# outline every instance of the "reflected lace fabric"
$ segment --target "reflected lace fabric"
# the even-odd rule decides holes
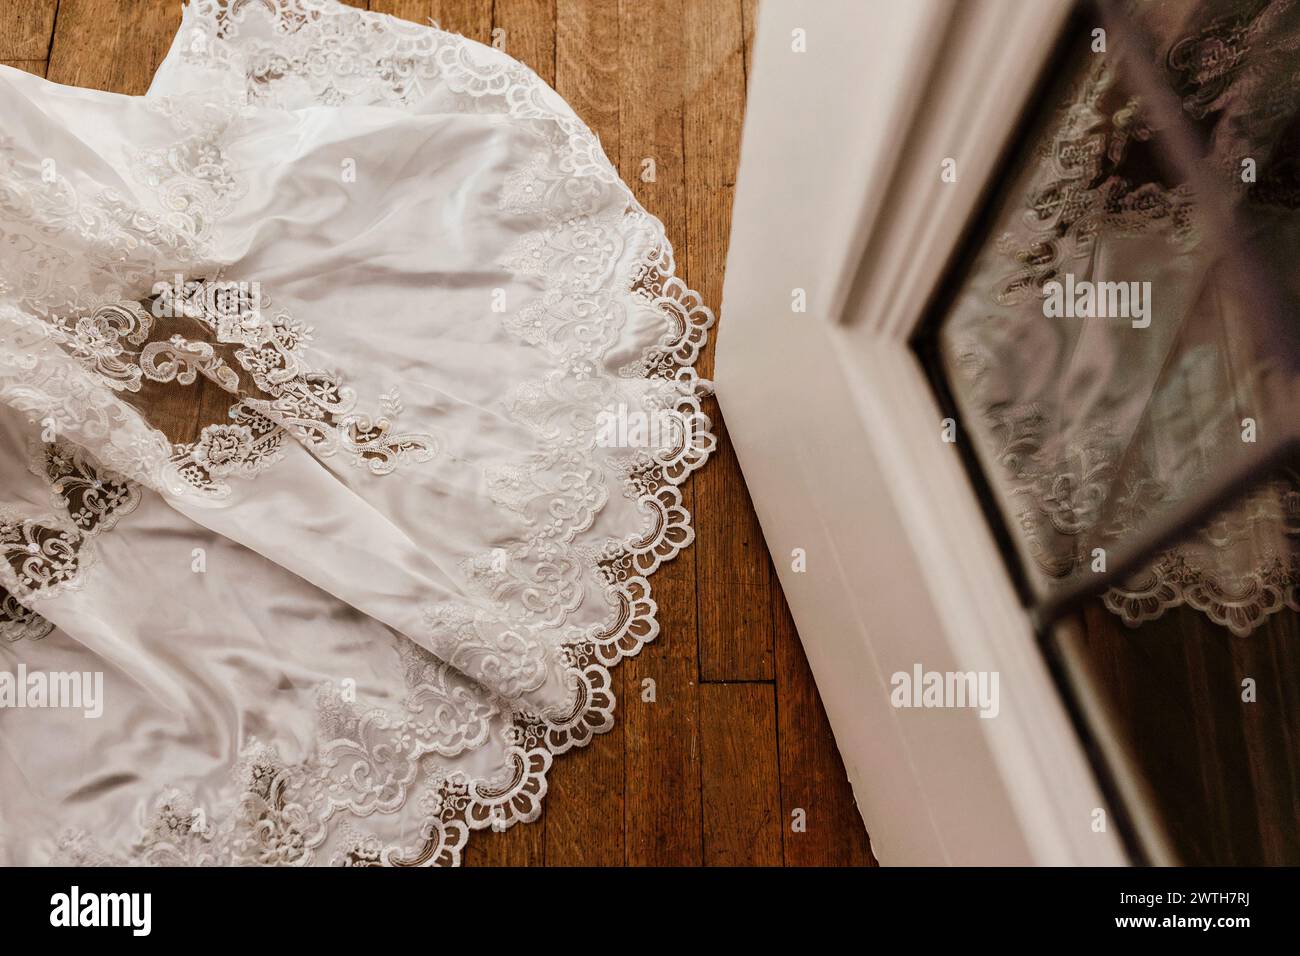
[[[714,316],[678,278],[662,225],[639,206],[588,130],[555,92],[510,57],[452,34],[321,0],[193,0],[145,98],[68,88],[0,67],[8,123],[0,147],[0,689],[0,858],[9,863],[456,865],[472,831],[536,820],[553,759],[613,726],[609,669],[658,634],[649,576],[693,541],[679,486],[715,447],[693,366]]]
[[[1115,57],[1084,52],[1062,96],[1036,132],[942,333],[944,358],[953,387],[1037,587],[1044,590],[1061,580],[1090,573],[1096,552],[1141,533],[1152,515],[1195,494],[1228,450],[1240,446],[1247,417],[1264,429],[1296,410],[1261,408],[1262,386],[1281,374],[1267,343],[1251,342],[1240,278],[1223,256],[1223,237],[1207,234],[1196,196],[1171,165],[1165,130]],[[1202,161],[1219,176],[1257,246],[1275,251],[1289,303],[1300,297],[1293,261],[1300,244],[1300,179],[1294,157],[1300,123],[1300,5],[1291,0],[1233,0],[1225,3],[1136,4],[1131,10],[1155,41],[1160,75],[1207,146]],[[1288,471],[1261,486],[1103,598],[1105,605],[1131,627],[1158,618],[1173,607],[1187,604],[1242,637],[1280,611],[1300,611],[1300,478]],[[1149,281],[1154,315],[1145,329],[1111,318],[1047,319],[1043,310],[1044,286],[1068,273],[1078,280]],[[1242,177],[1242,157],[1255,158],[1257,177]]]

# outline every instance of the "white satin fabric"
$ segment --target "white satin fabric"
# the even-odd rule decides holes
[[[555,93],[517,61],[460,37],[321,0],[193,1],[146,98],[68,88],[0,67],[0,489],[0,675],[102,674],[102,715],[71,706],[0,706],[0,852],[6,862],[455,864],[471,831],[536,819],[553,757],[613,725],[608,669],[657,634],[648,576],[693,540],[678,486],[714,448],[692,367],[713,315],[677,278],[661,224],[639,207],[587,129]],[[184,440],[160,432],[150,397],[203,377],[229,391],[230,410]],[[235,307],[172,318],[156,314],[157,293],[174,278],[254,290]],[[647,432],[605,428],[611,420],[669,422]]]

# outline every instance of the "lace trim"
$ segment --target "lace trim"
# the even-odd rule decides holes
[[[1137,578],[1104,594],[1105,605],[1132,628],[1159,617],[1168,609],[1187,604],[1239,637],[1247,636],[1271,616],[1286,609],[1300,613],[1300,490],[1296,489],[1297,476],[1290,472],[1284,480],[1266,484],[1198,532],[1194,547],[1187,546],[1163,553]],[[1263,548],[1260,558],[1234,574],[1214,558],[1239,545],[1253,546],[1256,527],[1280,529],[1280,545]]]
[[[48,635],[54,628],[30,606],[34,600],[52,597],[66,589],[78,587],[84,569],[92,562],[91,538],[114,528],[121,517],[135,510],[141,498],[137,484],[99,466],[83,448],[64,442],[36,446],[32,453],[32,471],[48,480],[54,513],[34,518],[0,511],[0,637],[11,643],[25,638],[37,640]]]
[[[181,311],[222,346],[233,346],[233,362],[251,378],[259,392],[244,394],[238,373],[217,352],[213,344],[174,334],[165,340],[148,340],[159,320],[141,302],[122,300],[100,301],[72,315],[47,319],[51,337],[85,368],[116,392],[139,393],[145,381],[192,386],[200,375],[240,398],[228,411],[233,424],[208,424],[194,442],[173,445],[169,461],[187,487],[211,497],[229,495],[230,487],[223,479],[236,475],[251,477],[280,459],[286,433],[323,458],[346,450],[353,463],[377,475],[389,474],[402,464],[427,462],[437,453],[437,442],[429,434],[394,431],[400,401],[394,392],[385,398],[388,414],[376,417],[354,412],[358,396],[334,374],[311,366],[305,352],[313,331],[281,309],[268,317],[261,311],[271,303],[263,297],[256,302],[218,295],[192,297]],[[237,288],[237,284],[217,282],[215,286]]]
[[[23,166],[34,162],[31,155],[20,156],[10,141],[0,138],[0,218],[13,275],[21,277],[16,288],[0,279],[0,342],[0,399],[89,450],[115,471],[171,494],[183,494],[187,485],[173,466],[170,442],[113,393],[129,395],[139,392],[145,375],[138,354],[154,324],[152,316],[121,290],[148,287],[158,273],[179,263],[198,261],[210,253],[212,227],[240,194],[220,143],[237,117],[228,97],[204,96],[177,101],[161,98],[149,106],[178,130],[183,138],[164,150],[128,151],[135,177],[158,194],[158,209],[151,210],[111,189],[86,197],[62,174],[34,175]]]
[[[1172,608],[1186,604],[1204,613],[1214,622],[1229,629],[1235,636],[1244,637],[1263,624],[1269,616],[1286,609],[1300,613],[1300,569],[1293,560],[1289,565],[1279,559],[1246,573],[1236,580],[1224,581],[1220,575],[1191,566],[1183,556],[1174,551],[1163,555],[1135,581],[1107,592],[1104,597],[1105,605],[1131,627],[1156,619]]]
[[[0,586],[0,639],[10,643],[15,643],[22,640],[39,640],[49,635],[54,629],[54,625],[35,611],[21,603],[6,589]]]
[[[229,409],[234,425],[212,425],[204,428],[198,442],[176,448],[185,475],[197,487],[224,493],[228,488],[218,479],[231,474],[253,475],[278,459],[285,433],[320,457],[331,457],[341,450],[350,454],[352,463],[378,475],[390,474],[403,464],[419,464],[433,459],[439,443],[429,434],[395,432],[395,421],[402,405],[395,391],[382,398],[387,414],[377,417],[354,412],[358,395],[335,374],[311,365],[306,352],[314,331],[282,309],[268,317],[262,312],[271,302],[263,298],[251,303],[241,299],[233,309],[215,310],[208,304],[200,305],[194,316],[208,328],[219,344],[238,346],[233,355],[240,368],[250,374],[262,397],[247,397]],[[237,387],[237,377],[228,367],[213,368],[210,346],[202,346],[208,375],[229,373]]]

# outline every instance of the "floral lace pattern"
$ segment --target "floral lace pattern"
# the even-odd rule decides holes
[[[119,337],[110,326],[128,316],[86,317],[87,307],[119,296],[120,290],[148,288],[162,267],[201,262],[211,253],[212,228],[241,194],[220,143],[238,119],[227,98],[214,96],[173,101],[162,97],[151,106],[182,138],[167,148],[128,152],[133,176],[157,196],[156,208],[143,208],[137,199],[110,188],[88,196],[56,168],[39,166],[43,157],[19,154],[9,138],[0,138],[0,239],[21,283],[12,289],[0,280],[0,295],[9,297],[21,308],[45,317],[59,312],[78,312],[87,322],[81,334],[90,342],[97,320],[110,339]],[[113,381],[113,355],[107,354],[107,380]]]
[[[47,636],[53,631],[54,626],[35,611],[23,604],[4,588],[0,586],[0,639],[13,643],[23,640],[38,640]]]
[[[32,519],[0,511],[0,635],[8,642],[46,637],[54,627],[29,606],[34,599],[53,596],[65,588],[76,587],[81,573],[92,558],[91,537],[114,528],[121,517],[135,510],[141,497],[137,484],[100,467],[83,448],[64,442],[53,442],[34,449],[31,470],[48,480],[54,513]]]
[[[232,394],[244,396],[228,410],[233,424],[208,424],[195,442],[174,445],[170,460],[186,485],[208,496],[228,495],[230,487],[223,479],[235,475],[251,477],[278,460],[286,433],[323,458],[346,450],[354,463],[377,475],[392,473],[401,464],[426,462],[436,454],[437,442],[428,434],[395,432],[394,415],[373,418],[353,411],[358,396],[333,374],[309,366],[305,349],[313,331],[283,310],[263,315],[268,299],[229,310],[220,307],[195,310],[192,316],[212,337],[212,342],[191,340],[177,333],[164,340],[148,340],[159,321],[138,301],[104,301],[68,317],[54,316],[49,322],[51,333],[64,349],[113,390],[138,393],[145,381],[191,386],[200,375]],[[217,353],[216,346],[233,346],[233,359],[259,391],[244,393],[238,372]]]

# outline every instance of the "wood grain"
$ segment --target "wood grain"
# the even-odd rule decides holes
[[[18,69],[33,74],[45,77],[47,69],[47,61],[43,59],[39,60],[0,60],[0,64]]]
[[[1113,719],[1133,757],[1135,771],[1145,780],[1174,848],[1184,862],[1195,865],[1294,865],[1300,862],[1300,692],[1293,677],[1300,669],[1300,630],[1295,613],[1276,614],[1245,638],[1238,638],[1194,609],[1177,607],[1133,630],[1099,604],[1086,607],[1078,619],[1090,673],[1075,676],[1092,682],[1110,702]],[[1242,679],[1255,679],[1257,700],[1242,701]]]
[[[748,82],[750,71],[758,11],[758,0],[742,0],[742,14],[743,26],[745,74]]]
[[[770,680],[774,678],[769,578],[763,537],[715,399],[705,402],[705,411],[716,424],[718,447],[709,464],[694,480],[697,583],[701,680],[706,681]],[[686,54],[683,125],[687,216],[684,250],[678,257],[689,285],[715,306],[720,303],[740,138],[739,125],[718,122],[718,116],[741,116],[745,105],[741,8],[739,0],[687,4],[684,27]],[[713,347],[708,347],[697,366],[703,377],[712,376]]]
[[[443,30],[458,33],[484,44],[491,43],[493,0],[370,0],[370,9],[426,25],[433,23]]]
[[[0,4],[0,62],[42,60],[48,58],[58,0],[3,0]]]
[[[533,69],[546,83],[554,86],[556,79],[556,0],[508,0],[494,4],[494,28],[499,28],[503,51]]]
[[[731,866],[777,866],[783,863],[781,804],[776,742],[776,699],[773,685],[765,683],[702,684],[700,706],[702,768],[703,858],[706,865]]]
[[[556,0],[556,89],[598,137],[607,155],[616,164],[619,160],[620,104],[619,87],[620,41],[618,0]]]
[[[519,824],[499,832],[490,829],[477,831],[470,837],[463,855],[462,864],[466,866],[528,867],[544,866],[546,862],[546,836],[547,822],[544,818],[529,824]]]
[[[626,693],[621,703],[626,747],[625,848],[627,865],[701,865],[703,850],[699,721],[696,663],[693,654],[673,653],[674,647],[693,637],[693,630],[680,626],[685,615],[680,605],[661,619],[663,644],[644,650],[639,656],[623,663]],[[661,615],[665,607],[665,596],[659,596]],[[643,699],[652,688],[654,701]]]
[[[48,78],[59,83],[134,95],[145,93],[159,64],[165,56],[180,23],[181,5],[163,0],[141,0],[125,3],[114,0],[61,0],[49,57]]]

